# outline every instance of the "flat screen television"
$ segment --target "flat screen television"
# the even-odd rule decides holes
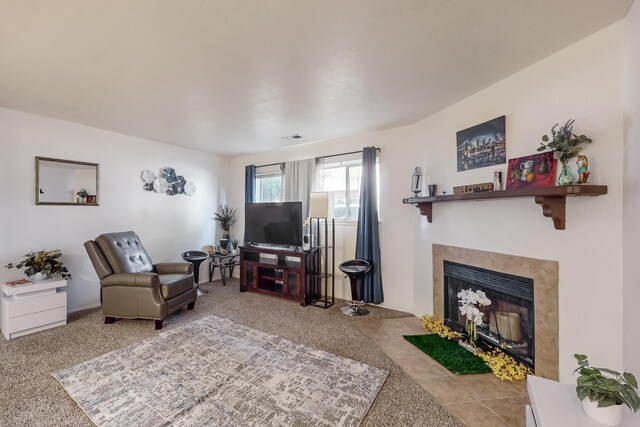
[[[302,202],[282,202],[280,203],[247,203],[245,206],[245,231],[244,238],[245,242],[260,244],[287,245],[298,246],[302,246]]]

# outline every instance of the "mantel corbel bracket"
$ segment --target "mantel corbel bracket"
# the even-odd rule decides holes
[[[425,202],[423,203],[417,203],[415,206],[419,208],[421,215],[427,216],[426,217],[428,222],[432,224],[432,203],[430,202]]]
[[[535,196],[535,201],[537,204],[542,206],[544,216],[552,218],[556,230],[565,230],[566,220],[566,196]]]

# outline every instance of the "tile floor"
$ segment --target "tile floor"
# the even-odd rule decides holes
[[[502,426],[525,427],[525,405],[529,402],[525,382],[503,382],[495,378],[492,374],[462,375],[453,374],[404,339],[403,335],[415,335],[425,333],[417,316],[393,319],[363,319],[355,323],[364,333],[383,350],[438,401],[447,407],[451,413],[467,426],[480,427],[488,426],[493,427]]]

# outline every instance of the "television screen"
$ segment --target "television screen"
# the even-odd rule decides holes
[[[283,202],[281,203],[249,203],[245,205],[245,231],[244,238],[245,242],[301,246],[302,244],[302,202]]]

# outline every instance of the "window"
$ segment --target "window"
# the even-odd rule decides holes
[[[284,198],[283,172],[278,172],[276,173],[272,173],[256,174],[256,203],[271,202],[282,202]]]
[[[359,210],[360,188],[360,183],[362,168],[360,159],[355,161],[343,162],[332,164],[326,164],[321,172],[322,190],[330,193],[330,198],[333,204],[333,218],[347,220],[357,220]]]

